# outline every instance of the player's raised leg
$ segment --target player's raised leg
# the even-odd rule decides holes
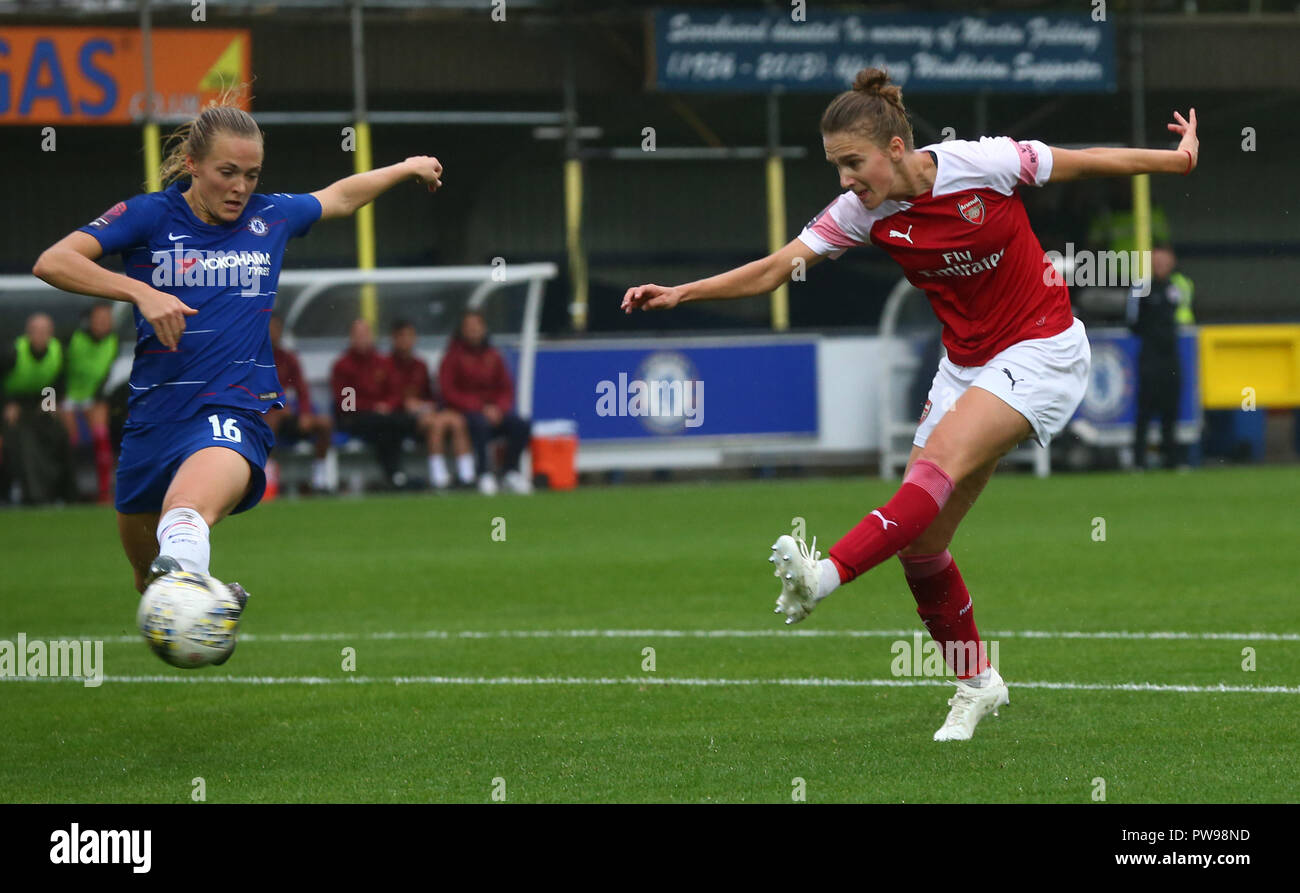
[[[207,574],[210,557],[209,529],[241,505],[249,495],[255,480],[252,466],[246,456],[226,447],[208,447],[193,453],[181,465],[167,490],[157,531],[159,558],[154,561],[157,566],[165,556],[172,558],[185,570]],[[238,602],[241,616],[249,595],[237,582],[228,582],[227,586]],[[236,642],[232,630],[231,649],[213,665],[224,664],[233,652]]]
[[[914,541],[936,520],[953,495],[954,487],[978,470],[1001,457],[1033,433],[1028,419],[994,394],[979,387],[968,387],[941,419],[920,454],[905,475],[903,484],[890,501],[864,518],[830,550],[830,556],[840,573],[842,582],[848,582],[893,555]]]
[[[224,447],[208,447],[194,453],[184,460],[170,484],[165,495],[157,529],[158,555],[173,557],[184,570],[205,574],[209,573],[210,549],[209,540],[210,528],[232,511],[246,496],[253,477],[248,460],[238,452]]]
[[[1026,418],[991,392],[970,386],[943,416],[925,446],[905,474],[903,484],[887,503],[869,513],[831,548],[828,559],[819,559],[781,538],[772,548],[783,590],[778,602],[778,612],[787,614],[787,623],[798,622],[839,585],[850,581],[907,547],[934,523],[952,496],[956,485],[989,463],[994,462],[1033,432]]]

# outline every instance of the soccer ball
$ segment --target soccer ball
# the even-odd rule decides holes
[[[233,651],[240,608],[237,599],[222,582],[208,575],[183,571],[166,574],[153,582],[142,595],[137,614],[137,623],[151,649],[165,662],[180,668],[194,668],[209,665]]]

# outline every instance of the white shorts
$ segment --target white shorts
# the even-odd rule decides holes
[[[966,367],[955,365],[945,355],[941,360],[913,441],[916,446],[924,447],[931,432],[969,386],[977,386],[996,395],[1028,420],[1039,443],[1046,447],[1053,436],[1062,431],[1082,401],[1089,377],[1091,352],[1083,322],[1076,318],[1070,328],[1052,337],[1025,340],[1007,347],[982,366]]]

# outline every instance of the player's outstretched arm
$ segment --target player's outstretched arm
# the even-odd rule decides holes
[[[1078,150],[1051,147],[1053,166],[1049,182],[1060,182],[1094,177],[1123,176],[1146,173],[1167,173],[1188,174],[1197,166],[1199,151],[1199,143],[1196,132],[1197,120],[1195,109],[1191,108],[1188,119],[1174,111],[1175,122],[1167,124],[1169,130],[1181,136],[1179,146],[1173,150],[1101,147]]]
[[[806,269],[821,261],[822,257],[796,237],[779,251],[766,257],[718,275],[673,287],[649,284],[628,288],[620,307],[628,314],[636,309],[647,310],[669,309],[683,302],[747,297],[770,292],[788,280],[796,268]]]
[[[84,232],[74,231],[42,253],[33,268],[33,274],[53,286],[65,291],[132,303],[153,327],[158,338],[167,348],[176,348],[185,327],[185,318],[198,312],[174,296],[154,289],[142,282],[104,268],[96,262],[102,254],[102,247],[96,238]]]
[[[322,219],[327,219],[350,216],[359,208],[374,200],[377,196],[403,181],[413,179],[425,184],[430,192],[436,191],[442,184],[442,165],[436,158],[429,156],[412,156],[399,163],[343,178],[316,192],[311,193],[322,205]]]

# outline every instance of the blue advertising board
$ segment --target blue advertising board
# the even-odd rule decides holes
[[[887,69],[892,81],[910,91],[1061,93],[1116,91],[1115,37],[1111,21],[1095,21],[1091,14],[832,13],[808,4],[803,20],[796,20],[794,9],[754,10],[664,9],[655,13],[655,88],[667,91],[715,91],[768,92],[772,90],[834,92],[848,89],[860,68],[873,67]]]
[[[625,348],[544,345],[536,355],[533,418],[576,420],[580,441],[782,435],[815,437],[818,432],[816,343],[810,339],[784,339],[731,345],[676,343],[661,350],[641,342]]]
[[[1090,380],[1084,399],[1072,420],[1086,422],[1102,435],[1123,431],[1131,433],[1136,420],[1137,403],[1139,339],[1124,329],[1094,329],[1087,332],[1092,352]],[[1201,420],[1201,409],[1197,336],[1193,329],[1180,331],[1178,339],[1178,351],[1181,368],[1178,422],[1180,426],[1197,426]]]

